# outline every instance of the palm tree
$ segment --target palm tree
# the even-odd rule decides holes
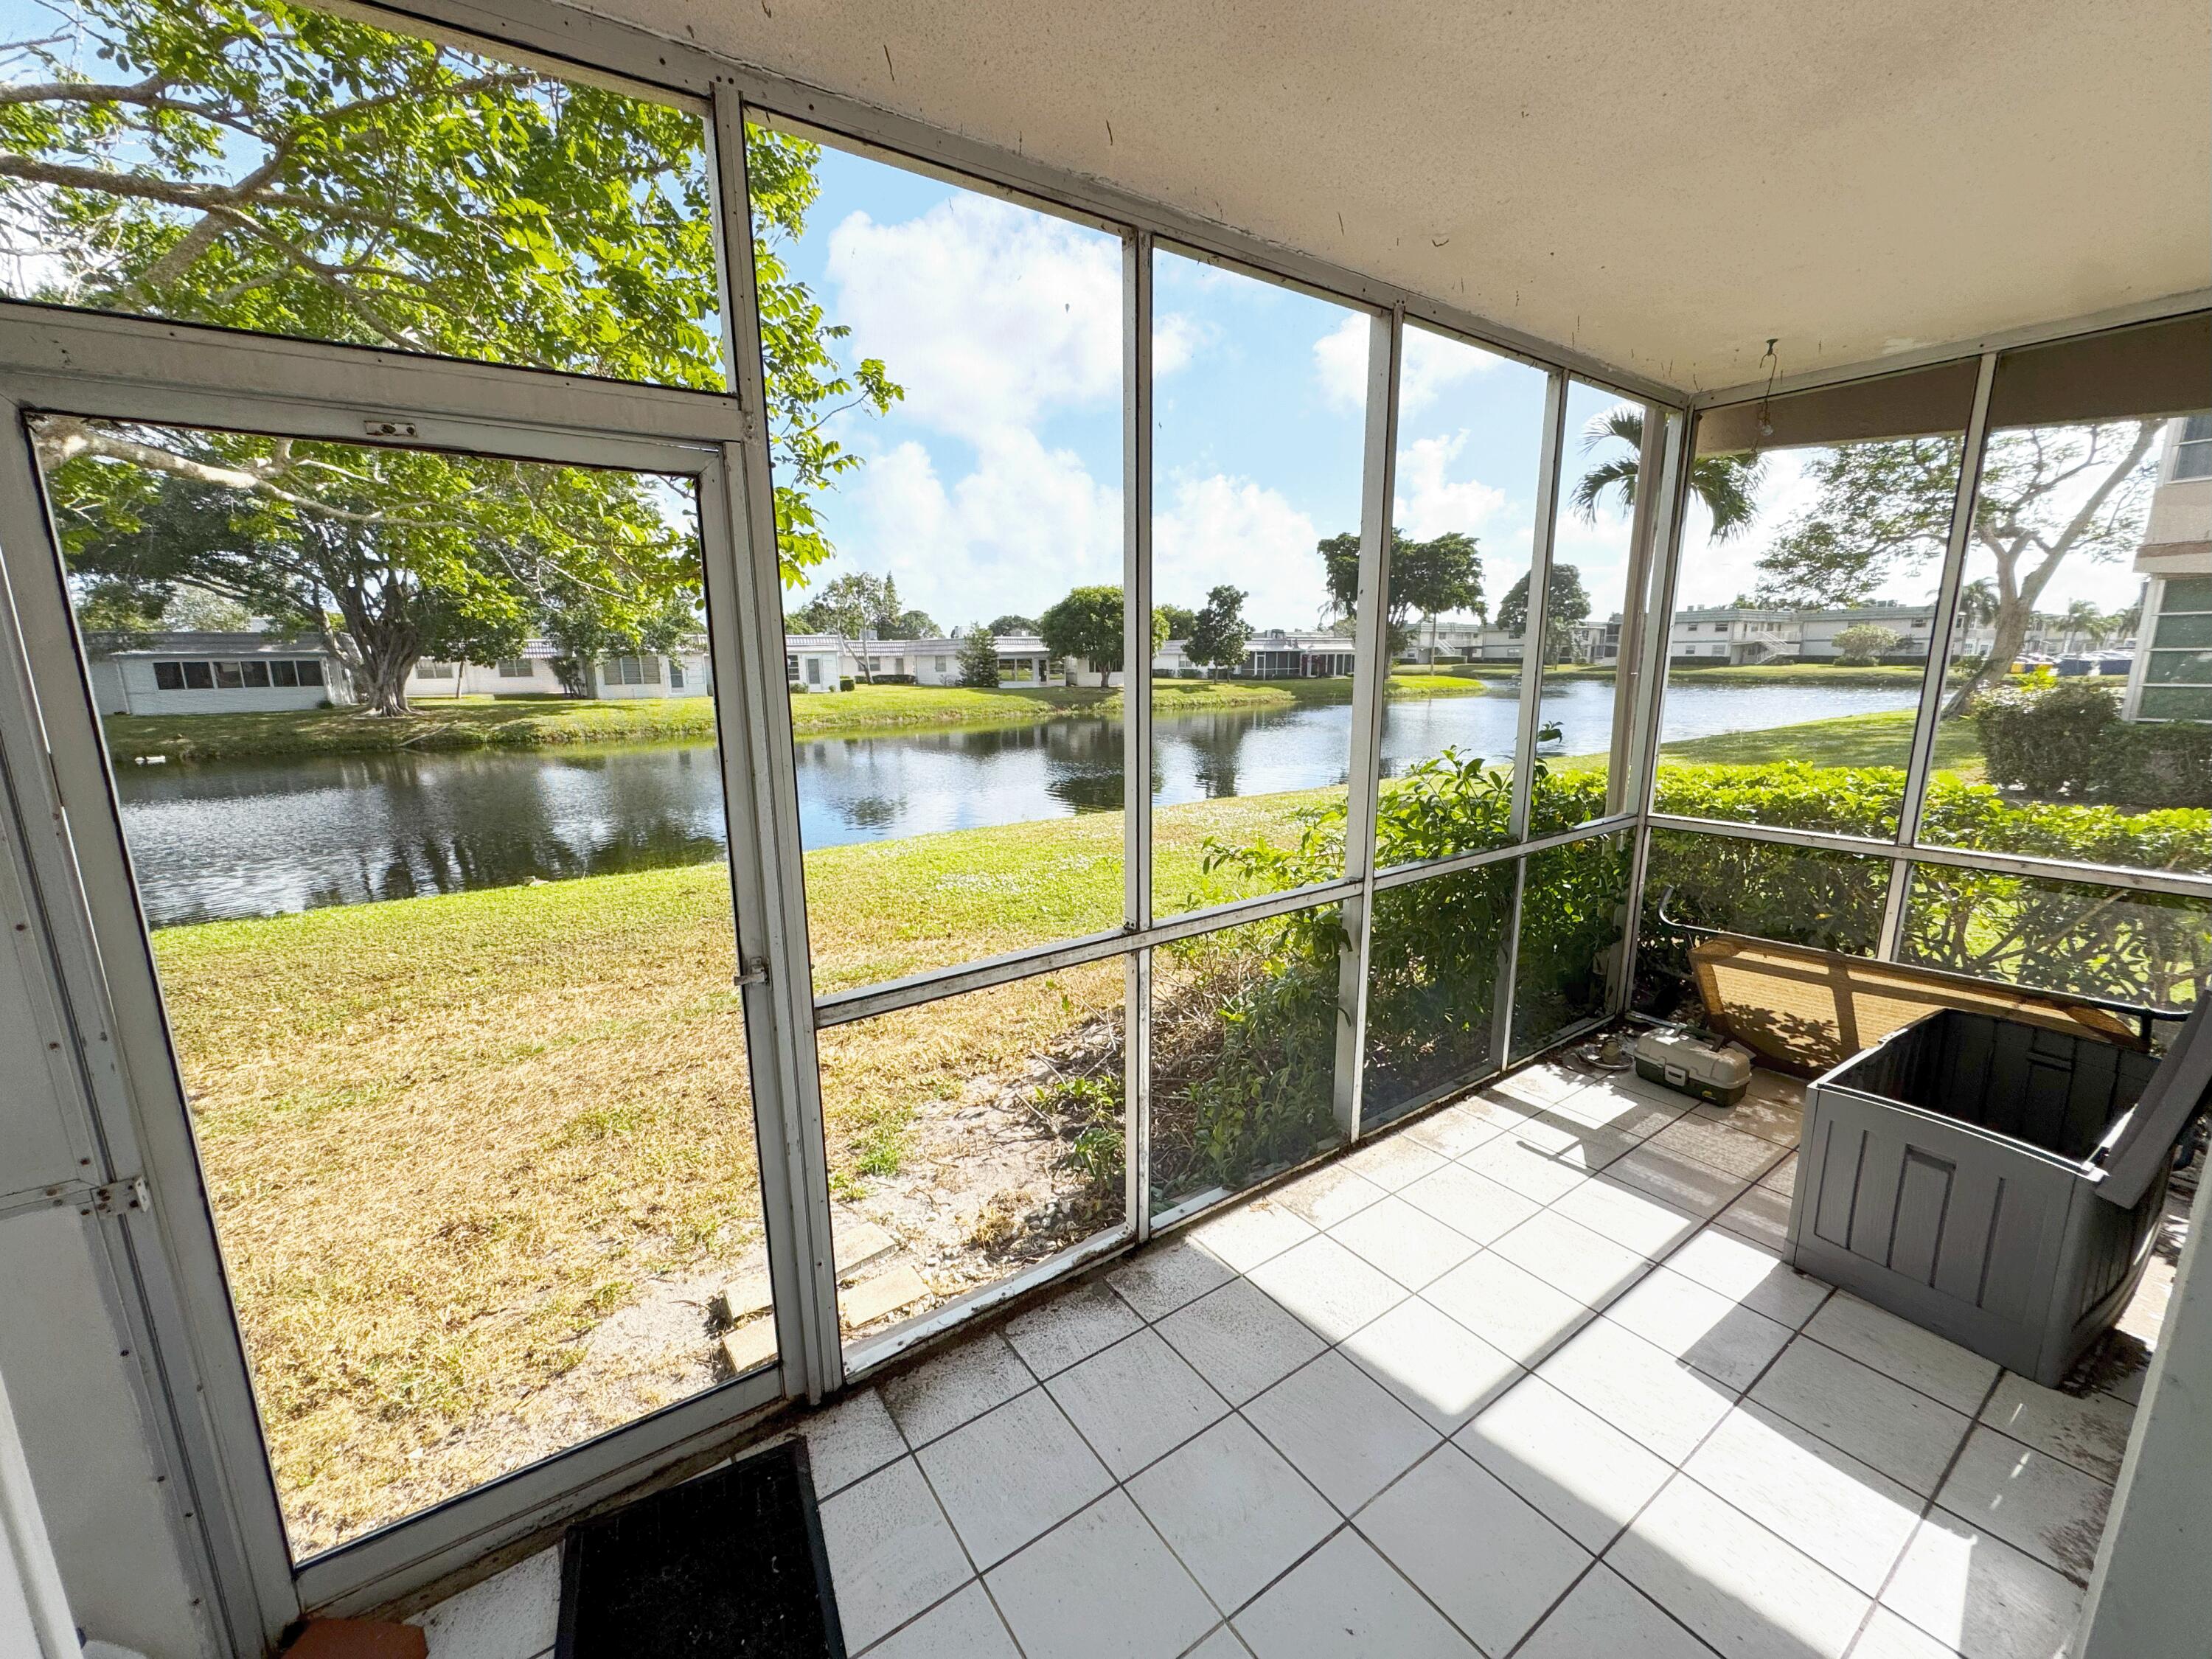
[[[2070,641],[2071,636],[2077,633],[2084,636],[2092,650],[2101,647],[2111,630],[2111,620],[2092,600],[2078,599],[2070,603],[2063,618]]]
[[[1965,584],[1959,592],[1958,618],[1970,628],[1984,626],[1994,623],[2001,603],[1990,578],[1984,577]]]
[[[1582,476],[1571,497],[1572,506],[1586,521],[1594,522],[1607,495],[1617,490],[1624,511],[1634,506],[1644,429],[1644,411],[1636,404],[1622,404],[1593,419],[1584,428],[1583,448],[1587,453],[1607,440],[1620,440],[1630,453],[1601,459]],[[1692,459],[1690,487],[1709,511],[1714,540],[1726,540],[1746,531],[1757,514],[1756,490],[1764,471],[1765,461],[1756,455],[1706,455]]]

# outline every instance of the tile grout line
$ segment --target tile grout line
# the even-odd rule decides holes
[[[1602,1548],[1595,1553],[1590,1565],[1544,1614],[1501,1659],[1511,1659],[1556,1612],[1579,1583],[1601,1565],[1605,1565],[1625,1583],[1701,1645],[1711,1651],[1717,1652],[1712,1645],[1656,1597],[1645,1591],[1626,1574],[1612,1568],[1607,1559],[1611,1551],[1632,1530],[1634,1526],[1674,1482],[1677,1476],[1689,1480],[1704,1491],[1702,1485],[1686,1474],[1686,1466],[1711,1439],[1730,1414],[1747,1400],[1750,1393],[1779,1359],[1789,1346],[1786,1342],[1760,1369],[1759,1372],[1743,1389],[1737,1392],[1729,1411],[1699,1437],[1698,1441],[1679,1462],[1671,1462],[1671,1474],[1636,1510],[1607,1540]],[[1746,1521],[1779,1539],[1779,1534],[1773,1534],[1753,1517],[1744,1516]],[[1824,1306],[1834,1293],[1832,1286],[1820,1305]],[[1732,1513],[1741,1514],[1733,1504],[1726,1504]],[[1779,1540],[1789,1548],[1796,1549],[1786,1540]],[[1681,1249],[1679,1243],[1674,1249]],[[1726,1499],[1717,1499],[1725,1504]],[[1669,1250],[1670,1256],[1675,1252]],[[1686,1244],[1686,1239],[1681,1243]]]
[[[1554,1601],[1504,1656],[1500,1656],[1500,1659],[1511,1659],[1543,1626],[1572,1594],[1584,1579],[1601,1565],[1606,1565],[1606,1559],[1609,1553],[1632,1528],[1636,1522],[1672,1482],[1674,1475],[1682,1475],[1692,1480],[1695,1485],[1694,1478],[1686,1476],[1686,1466],[1697,1454],[1726,1419],[1728,1416],[1748,1400],[1751,1392],[1778,1361],[1790,1344],[1787,1340],[1760,1369],[1742,1390],[1736,1392],[1729,1413],[1723,1413],[1723,1418],[1703,1435],[1680,1463],[1670,1464],[1673,1472],[1636,1510],[1605,1542],[1600,1549],[1592,1553],[1592,1559],[1590,1563]],[[1607,1570],[1611,1571],[1634,1591],[1659,1610],[1661,1613],[1684,1631],[1692,1639],[1706,1648],[1708,1651],[1717,1651],[1670,1610],[1655,1598],[1647,1594],[1630,1578],[1608,1566]],[[1707,1228],[1717,1224],[1718,1211],[1715,1216],[1708,1218],[1697,1229],[1669,1248],[1664,1255],[1655,1259],[1650,1259],[1651,1267],[1655,1270],[1664,1266],[1682,1250],[1695,1238]],[[1804,1323],[1808,1324],[1836,1294],[1834,1287],[1829,1286],[1822,1296],[1820,1301],[1808,1315]],[[1792,1339],[1802,1330],[1802,1325],[1792,1331]],[[1755,1525],[1759,1524],[1753,1517],[1745,1516]],[[1729,1204],[1733,1204],[1736,1199],[1731,1198]],[[1725,1210],[1729,1205],[1723,1205],[1721,1209]],[[1741,1193],[1735,1195],[1738,1199],[1741,1196]],[[1628,1332],[1632,1335],[1637,1335],[1632,1332]],[[1678,1364],[1686,1363],[1677,1360]],[[1735,1506],[1728,1506],[1733,1510]],[[1788,1540],[1781,1540],[1787,1545]],[[1750,1190],[1747,1185],[1745,1190]],[[1565,1396],[1571,1400],[1573,1396]]]
[[[1217,1291],[1227,1288],[1230,1284],[1237,1282],[1238,1279],[1251,1285],[1250,1287],[1257,1291],[1274,1307],[1278,1308],[1281,1312],[1316,1335],[1323,1335],[1325,1347],[1270,1383],[1252,1398],[1258,1399],[1331,1353],[1338,1353],[1370,1382],[1375,1382],[1377,1388],[1382,1386],[1364,1367],[1358,1365],[1358,1360],[1342,1352],[1345,1345],[1389,1312],[1394,1310],[1408,1300],[1422,1300],[1425,1305],[1443,1315],[1456,1328],[1466,1332],[1468,1328],[1433,1304],[1426,1302],[1418,1289],[1409,1287],[1333,1237],[1333,1229],[1380,1204],[1387,1198],[1399,1196],[1403,1188],[1386,1187],[1358,1170],[1351,1171],[1370,1184],[1377,1187],[1377,1194],[1325,1226],[1316,1223],[1306,1214],[1284,1203],[1280,1206],[1289,1212],[1298,1217],[1299,1220],[1312,1230],[1305,1238],[1300,1238],[1255,1261],[1249,1267],[1237,1267],[1222,1260],[1220,1257],[1214,1255],[1212,1251],[1206,1249],[1203,1242],[1197,1238],[1195,1230],[1182,1236],[1227,1270],[1232,1277],[1177,1304],[1155,1316],[1147,1316],[1135,1306],[1134,1303],[1129,1298],[1128,1295],[1113,1283],[1110,1273],[1104,1276],[1105,1285],[1140,1322],[1136,1330],[1127,1332],[1070,1364],[1055,1370],[1054,1376],[1073,1370],[1077,1366],[1121,1345],[1142,1332],[1152,1331],[1157,1325]],[[1353,1532],[1370,1549],[1374,1549],[1378,1557],[1382,1559],[1386,1565],[1389,1566],[1392,1571],[1408,1585],[1421,1599],[1433,1608],[1455,1632],[1460,1628],[1454,1621],[1444,1613],[1441,1607],[1437,1607],[1426,1593],[1407,1578],[1387,1554],[1376,1547],[1358,1528],[1354,1515],[1362,1513],[1401,1481],[1415,1468],[1426,1462],[1445,1445],[1449,1445],[1462,1455],[1470,1455],[1470,1461],[1473,1462],[1472,1456],[1456,1445],[1453,1434],[1438,1432],[1437,1443],[1429,1448],[1406,1469],[1385,1483],[1384,1486],[1365,1500],[1352,1513],[1348,1514],[1325,1493],[1314,1487],[1310,1479],[1281,1450],[1258,1425],[1244,1415],[1244,1405],[1249,1405],[1249,1401],[1244,1402],[1244,1405],[1231,1404],[1201,1371],[1189,1366],[1189,1363],[1172,1342],[1162,1337],[1161,1340],[1177,1359],[1191,1370],[1227,1409],[1224,1416],[1212,1421],[1142,1466],[1125,1479],[1117,1476],[1103,1457],[1099,1457],[1097,1448],[1068,1414],[1066,1408],[1050,1391],[1049,1379],[1042,1376],[1010,1341],[1006,1340],[1002,1331],[994,1328],[990,1334],[995,1334],[1013,1359],[1029,1376],[1030,1382],[1006,1400],[1000,1401],[943,1432],[917,1444],[902,1424],[900,1423],[896,1415],[889,1413],[887,1401],[886,1414],[890,1415],[894,1428],[902,1443],[907,1448],[905,1456],[912,1458],[923,1480],[940,1516],[948,1526],[970,1568],[970,1576],[957,1586],[938,1599],[931,1602],[879,1636],[869,1649],[865,1651],[872,1652],[893,1637],[958,1595],[970,1583],[980,1584],[1007,1632],[1010,1640],[1013,1641],[1018,1651],[1026,1652],[1021,1649],[1019,1639],[1012,1632],[1011,1622],[1005,1618],[1004,1609],[1000,1607],[988,1583],[985,1570],[979,1567],[966,1541],[960,1534],[957,1526],[953,1526],[949,1512],[945,1508],[941,1496],[937,1493],[926,1469],[923,1468],[920,1462],[920,1452],[929,1446],[933,1446],[964,1429],[982,1418],[1027,1395],[1034,1390],[1041,1390],[1085,1447],[1107,1473],[1111,1484],[1106,1492],[1080,1506],[1071,1515],[1060,1519],[1041,1532],[1035,1537],[1026,1541],[1001,1560],[994,1564],[993,1571],[1017,1557],[1094,1506],[1115,1491],[1121,1491],[1170,1554],[1171,1558],[1192,1580],[1201,1594],[1218,1612],[1220,1604],[1189,1568],[1132,1493],[1127,1490],[1129,1480],[1138,1478],[1231,1417],[1237,1417],[1247,1427],[1252,1430],[1268,1448],[1282,1459],[1304,1482],[1319,1496],[1323,1503],[1339,1516],[1338,1523],[1320,1540],[1286,1566],[1237,1607],[1238,1613],[1249,1607],[1332,1539],[1335,1538],[1339,1534],[1348,1530]],[[1250,1280],[1251,1273],[1316,1237],[1328,1237],[1341,1249],[1345,1249],[1356,1260],[1388,1279],[1391,1284],[1406,1291],[1406,1296],[1392,1304],[1393,1307],[1358,1326],[1341,1338],[1331,1340],[1313,1328],[1310,1323],[1275,1300],[1262,1287]],[[1672,1148],[1662,1148],[1668,1154],[1685,1158],[1731,1181],[1742,1181],[1744,1184],[1710,1216],[1700,1218],[1695,1214],[1680,1210],[1680,1207],[1651,1193],[1638,1188],[1630,1188],[1633,1191],[1637,1191],[1641,1195],[1676,1210],[1678,1213],[1682,1213],[1685,1218],[1696,1224],[1691,1232],[1668,1247],[1665,1257],[1646,1258],[1646,1273],[1662,1264],[1689,1243],[1697,1234],[1717,1222],[1718,1215],[1734,1203],[1753,1187],[1759,1177],[1753,1177],[1747,1182],[1735,1172],[1721,1170],[1717,1166],[1705,1164],[1704,1162],[1686,1153],[1675,1153]],[[1514,1192],[1516,1195],[1537,1205],[1536,1215],[1545,1213],[1571,1193],[1578,1188],[1607,1168],[1649,1144],[1657,1133],[1663,1133],[1665,1130],[1688,1115],[1687,1110],[1678,1112],[1672,1121],[1643,1135],[1633,1138],[1634,1145],[1609,1160],[1598,1169],[1583,1171],[1583,1178],[1557,1197],[1547,1203],[1533,1199],[1530,1195],[1517,1191],[1502,1182],[1496,1182],[1493,1178],[1479,1170],[1470,1168],[1469,1171],[1501,1187],[1502,1191]],[[1497,1126],[1497,1133],[1485,1137],[1485,1139],[1457,1158],[1448,1157],[1438,1149],[1430,1146],[1426,1143],[1415,1139],[1415,1144],[1424,1146],[1425,1150],[1436,1153],[1437,1156],[1443,1160],[1439,1170],[1430,1171],[1429,1174],[1440,1173],[1442,1169],[1463,1164],[1465,1158],[1513,1131],[1510,1126]],[[1481,1408],[1486,1409],[1505,1394],[1534,1374],[1536,1368],[1512,1358],[1511,1355],[1505,1356],[1517,1369],[1518,1373],[1507,1382],[1504,1388],[1498,1389]],[[1587,1328],[1591,1320],[1602,1316],[1602,1310],[1590,1309],[1586,1304],[1581,1304],[1589,1316],[1577,1322],[1576,1329],[1546,1349],[1541,1358],[1539,1359],[1539,1364]],[[1565,1100],[1573,1097],[1573,1094],[1585,1091],[1582,1088],[1562,1098],[1562,1102],[1553,1103],[1551,1106],[1534,1107],[1523,1113],[1517,1109],[1521,1103],[1511,1099],[1511,1097],[1504,1097],[1503,1101],[1491,1101],[1489,1103],[1502,1103],[1516,1109],[1516,1115],[1522,1122],[1552,1112],[1553,1106],[1564,1104]],[[1455,1107],[1465,1106],[1488,1085],[1475,1085],[1469,1094],[1419,1121],[1425,1122]],[[1208,1639],[1217,1631],[1224,1628],[1233,1631],[1233,1613],[1224,1613],[1218,1623],[1198,1638],[1200,1642]],[[1465,1260],[1471,1261],[1491,1249],[1492,1246],[1461,1232],[1460,1237],[1468,1238],[1468,1241],[1475,1245],[1475,1251]],[[1419,1413],[1405,1406],[1394,1394],[1391,1398],[1420,1423],[1433,1432],[1435,1426]],[[884,1465],[848,1483],[844,1487],[840,1487],[840,1493],[856,1486],[893,1464]],[[1581,1124],[1571,1119],[1566,1121],[1566,1125],[1564,1126],[1584,1131],[1595,1130],[1602,1126]],[[1592,1559],[1574,1582],[1578,1584],[1592,1566],[1602,1559],[1602,1552],[1593,1555]],[[1790,1149],[1781,1148],[1781,1156],[1766,1165],[1766,1170],[1761,1173],[1771,1172],[1771,1169],[1778,1164]],[[1556,1607],[1555,1602],[1528,1632],[1531,1635],[1536,1628],[1540,1628],[1543,1619],[1547,1619]],[[1539,1147],[1529,1149],[1548,1160],[1555,1159],[1557,1154]],[[1509,1485],[1506,1489],[1516,1500],[1527,1504],[1528,1501]],[[1664,1353],[1664,1349],[1658,1349],[1658,1345],[1648,1343],[1648,1340],[1630,1330],[1627,1333]],[[1535,1218],[1534,1214],[1506,1230],[1507,1234]],[[1393,1130],[1390,1139],[1410,1129],[1413,1126],[1407,1126],[1406,1129]],[[1605,1079],[1594,1079],[1585,1085],[1584,1089],[1603,1082]],[[1555,1522],[1551,1522],[1548,1516],[1544,1516],[1540,1510],[1535,1511],[1550,1524],[1557,1526]],[[1266,1201],[1267,1194],[1256,1195],[1254,1200],[1249,1201]],[[1468,1331],[1469,1335],[1474,1336],[1477,1340],[1486,1340],[1479,1334]],[[969,1340],[979,1341],[985,1333],[978,1333],[975,1337]],[[1497,1235],[1497,1238],[1503,1238],[1506,1233]],[[1618,1244],[1619,1241],[1608,1240],[1608,1243]],[[1413,1182],[1404,1183],[1408,1186],[1417,1183]],[[1451,1228],[1452,1231],[1458,1233],[1458,1228]],[[1280,1189],[1268,1189],[1270,1194]],[[1580,1298],[1571,1298],[1580,1304]],[[1416,1177],[1416,1182],[1427,1176]],[[1618,1327],[1626,1332],[1626,1327]],[[1624,1186],[1629,1186],[1630,1183],[1619,1183]],[[1431,1219],[1442,1220],[1435,1217],[1431,1217]],[[1641,1252],[1632,1252],[1641,1256]],[[1525,1642],[1527,1634],[1521,1639]],[[1571,1222],[1571,1218],[1563,1218]],[[1639,1275],[1638,1283],[1644,1275]],[[1570,1594],[1573,1586],[1569,1587]],[[1389,1390],[1384,1390],[1386,1394],[1389,1394]],[[1556,1286],[1552,1286],[1553,1289],[1558,1289]]]
[[[976,1565],[974,1553],[951,1518],[920,1458],[921,1447],[916,1446],[904,1427],[890,1411],[888,1402],[884,1402],[886,1415],[890,1417],[894,1427],[908,1447],[904,1459],[911,1461],[937,1509],[939,1516],[961,1551],[970,1569],[969,1577],[941,1596],[926,1605],[879,1635],[863,1653],[872,1652],[894,1636],[904,1631],[957,1595],[971,1583],[981,1585],[988,1597],[988,1586],[982,1584],[982,1571]],[[989,1334],[995,1335],[1016,1363],[1030,1378],[1030,1384],[1015,1394],[959,1424],[956,1427],[922,1443],[922,1446],[934,1445],[996,1409],[1024,1397],[1034,1389],[1042,1389],[1042,1383],[1034,1370],[1010,1343],[1006,1342],[1003,1335],[994,1330]],[[993,1598],[994,1610],[1007,1630],[1009,1639],[1014,1641],[1018,1654],[1024,1651],[1000,1610]],[[946,1356],[959,1351],[956,1349],[946,1350]],[[885,1468],[895,1467],[898,1459]],[[832,1586],[834,1594],[835,1580],[833,1570]],[[860,1483],[856,1480],[850,1485],[855,1486]]]
[[[1878,1610],[1887,1609],[1886,1595],[1905,1558],[1938,1504],[1939,1496],[1963,1455],[1981,1411],[1986,1410],[2007,1372],[2001,1367],[1988,1386],[1980,1403],[1953,1449],[1904,1543],[1890,1564],[1874,1597],[1844,1650],[1846,1658],[1861,1644]],[[1914,1629],[1919,1628],[1900,1613],[1895,1615]]]

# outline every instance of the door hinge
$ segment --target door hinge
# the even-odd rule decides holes
[[[135,1176],[96,1186],[80,1181],[62,1182],[0,1198],[0,1218],[36,1210],[76,1207],[82,1216],[115,1215],[131,1211],[150,1212],[150,1194],[143,1178]]]
[[[769,964],[766,957],[749,957],[741,959],[741,970],[733,976],[733,983],[739,988],[766,983],[769,979]]]
[[[116,1215],[130,1211],[150,1212],[150,1194],[143,1177],[133,1176],[88,1188],[80,1204],[81,1214]]]

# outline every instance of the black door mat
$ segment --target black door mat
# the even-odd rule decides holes
[[[846,1659],[805,1445],[793,1440],[574,1527],[566,1536],[556,1659]]]

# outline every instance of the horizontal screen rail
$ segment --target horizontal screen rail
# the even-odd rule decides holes
[[[1639,822],[1634,814],[1620,814],[1530,840],[1418,863],[1394,866],[1376,874],[1373,885],[1378,891],[1544,852],[1607,835],[1633,831]]]
[[[816,1028],[825,1029],[1063,969],[1096,962],[1242,924],[1258,921],[1355,896],[1362,885],[1357,878],[1348,878],[1255,898],[1237,900],[1184,915],[1146,928],[1119,930],[1013,951],[949,970],[936,970],[817,999]]]
[[[1654,812],[1644,820],[1652,830],[1717,836],[1798,848],[1971,870],[2039,879],[2104,886],[2163,895],[2212,900],[2212,874],[2087,864],[2031,855],[1927,845],[1905,846],[1893,841],[1762,824],[1681,817]]]

